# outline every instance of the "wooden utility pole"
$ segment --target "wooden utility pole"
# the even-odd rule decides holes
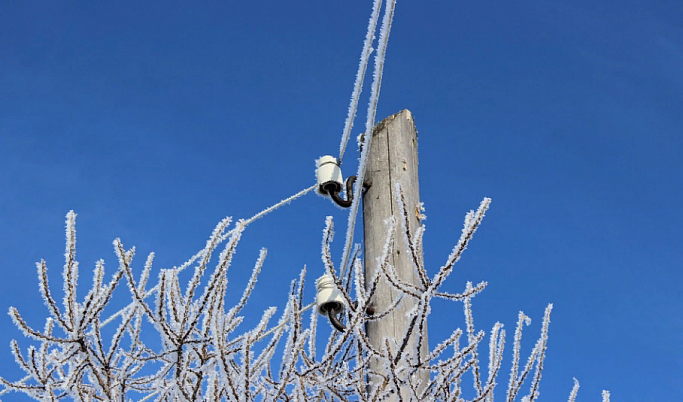
[[[395,195],[396,182],[403,187],[411,234],[420,226],[417,134],[412,115],[409,110],[404,110],[385,119],[375,127],[369,153],[365,177],[370,186],[364,194],[363,205],[365,278],[367,284],[376,272],[381,269],[376,261],[382,254],[387,234],[386,219],[394,215],[397,223],[397,230],[394,250],[389,260],[395,268],[398,276],[405,282],[417,285],[421,283],[412,265],[402,239],[399,210]],[[389,338],[392,350],[392,354],[396,354],[398,348],[392,340],[400,343],[409,323],[406,313],[414,307],[417,302],[406,294],[398,308],[385,318],[367,324],[367,331],[371,344],[379,350],[384,350],[383,338]],[[382,278],[372,300],[376,312],[382,312],[393,303],[399,294]],[[423,347],[420,352],[421,356],[428,356],[427,334],[425,326]],[[420,371],[416,374],[423,385],[429,381],[429,373]],[[375,361],[371,361],[370,369],[383,374],[384,369]],[[414,351],[416,337],[414,333],[405,351]],[[403,401],[411,400],[407,385],[401,392]],[[371,389],[380,379],[371,375],[369,380]]]

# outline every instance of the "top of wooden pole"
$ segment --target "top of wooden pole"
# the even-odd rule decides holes
[[[387,117],[381,121],[375,126],[373,131],[381,131],[389,124],[400,115],[405,114],[405,119],[413,124],[413,128],[415,125],[412,113],[408,109],[404,109],[392,115]],[[417,130],[415,130],[415,137],[417,137]]]
[[[421,287],[421,282],[413,267],[401,233],[404,229],[400,226],[402,211],[399,207],[395,195],[396,184],[399,183],[403,189],[410,233],[413,234],[420,225],[419,202],[419,189],[417,135],[412,114],[409,110],[403,110],[384,119],[374,127],[365,178],[370,185],[363,198],[365,273],[367,282],[379,269],[378,258],[382,255],[387,238],[386,220],[392,216],[396,218],[397,226],[393,250],[388,262],[394,266],[399,277],[404,281]],[[389,339],[393,353],[396,353],[404,335],[409,323],[406,314],[415,304],[415,300],[409,296],[405,296],[397,308],[383,319],[367,323],[367,331],[371,344],[380,350],[385,349],[383,339]],[[376,311],[383,311],[395,301],[399,294],[382,277],[372,302]],[[405,351],[412,354],[415,349],[416,332],[413,334]],[[429,372],[420,372],[416,374],[425,385],[429,378]],[[425,328],[424,334],[425,340],[420,350],[423,357],[428,353]],[[410,400],[407,387],[401,391],[404,400]],[[371,361],[371,369],[382,373],[383,367],[372,367],[375,362]],[[370,378],[371,385],[378,378]],[[410,381],[418,381],[417,377]],[[422,250],[416,250],[421,254]]]

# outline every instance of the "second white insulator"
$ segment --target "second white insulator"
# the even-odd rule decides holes
[[[317,311],[322,315],[327,315],[328,311],[340,312],[346,304],[344,297],[335,284],[332,276],[327,274],[320,277],[316,282],[317,295],[316,298]]]
[[[321,194],[325,195],[329,192],[326,190],[331,188],[336,192],[341,192],[343,187],[343,179],[341,170],[337,163],[337,159],[332,156],[327,155],[322,157],[318,160],[317,175],[318,189]]]

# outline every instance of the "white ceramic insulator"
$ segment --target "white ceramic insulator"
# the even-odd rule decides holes
[[[322,157],[318,160],[317,177],[318,187],[321,194],[328,194],[323,188],[330,183],[335,183],[338,187],[338,191],[341,191],[343,187],[343,179],[341,170],[337,163],[337,159],[332,156],[327,155]]]
[[[335,285],[332,276],[325,274],[316,281],[317,294],[316,299],[317,310],[321,315],[325,315],[324,311],[329,310],[330,306],[326,304],[334,304],[338,306],[345,307],[346,303],[342,294]]]

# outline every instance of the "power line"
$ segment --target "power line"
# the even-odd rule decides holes
[[[317,184],[316,184],[301,191],[263,210],[250,218],[243,221],[243,227],[245,227],[258,219],[259,219],[282,206],[290,203],[296,199],[301,197],[316,188]],[[135,306],[137,302],[131,302],[130,304],[117,312],[101,323],[101,327],[103,327],[119,316],[125,313]],[[199,252],[192,257],[185,263],[177,269],[178,273],[182,272],[186,268],[192,264],[199,258],[203,256],[206,250],[204,249]],[[151,289],[143,295],[143,299],[148,297],[160,288],[160,284],[158,284],[153,288]],[[218,243],[219,244],[229,237],[236,229],[232,229],[221,236]]]
[[[395,0],[387,0],[387,6],[384,14],[382,26],[380,31],[379,44],[375,58],[374,77],[368,109],[364,139],[362,147],[361,158],[357,174],[357,185],[354,192],[354,197],[350,211],[341,267],[341,277],[343,277],[347,266],[354,234],[357,213],[360,202],[368,156],[372,139],[372,135],[374,128],[374,124],[382,77],[387,45],[395,8]]]
[[[349,108],[348,115],[346,120],[340,145],[339,165],[341,164],[350,135],[356,115],[359,99],[361,94],[369,57],[373,50],[372,46],[375,36],[376,27],[380,12],[381,0],[375,0],[374,2],[362,51],[358,70]]]

